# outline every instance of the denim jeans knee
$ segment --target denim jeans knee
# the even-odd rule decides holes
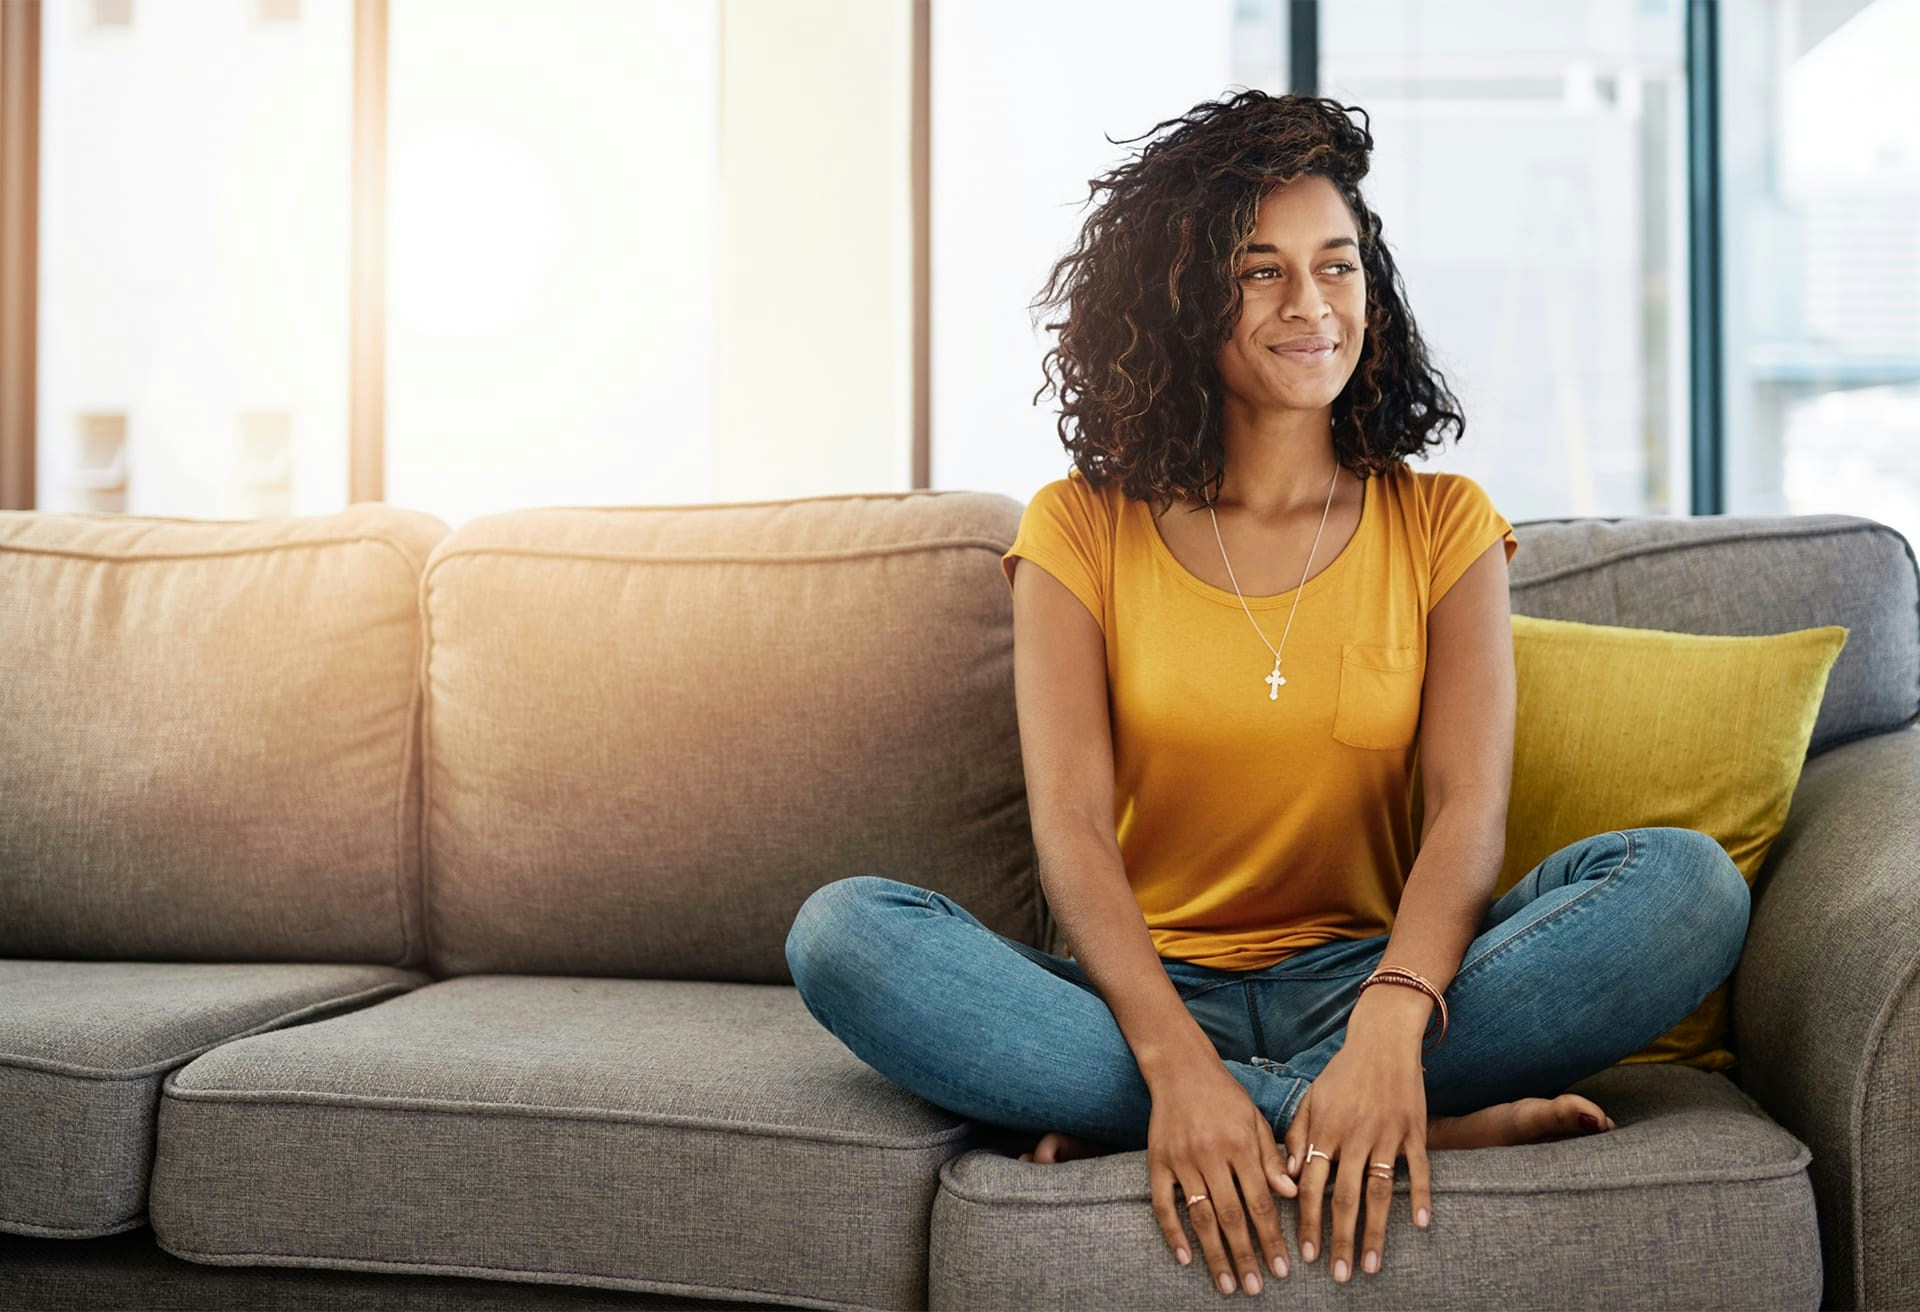
[[[874,942],[887,911],[898,907],[923,904],[928,892],[914,885],[883,876],[859,875],[833,880],[817,889],[802,902],[784,943],[790,973],[798,985],[810,962],[845,961],[856,946]]]
[[[1652,827],[1633,831],[1636,842],[1646,844],[1658,852],[1654,863],[1676,900],[1669,931],[1679,940],[1694,945],[1712,968],[1710,974],[1716,985],[1731,974],[1743,949],[1750,919],[1751,893],[1744,875],[1716,838],[1696,829],[1682,827]],[[1718,946],[1718,954],[1707,951]]]

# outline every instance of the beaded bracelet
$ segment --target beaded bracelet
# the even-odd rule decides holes
[[[1409,969],[1398,967],[1381,967],[1360,984],[1355,996],[1376,983],[1390,983],[1417,988],[1424,992],[1435,1002],[1439,1033],[1430,1045],[1423,1042],[1422,1056],[1444,1039],[1449,1022],[1445,999],[1424,977]],[[1433,1026],[1431,1021],[1426,1033],[1431,1035]]]

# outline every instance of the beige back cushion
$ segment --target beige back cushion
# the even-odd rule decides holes
[[[997,494],[925,491],[705,506],[543,509],[488,516],[467,522],[436,547],[422,583],[427,632],[426,833],[430,963],[438,973],[525,972],[789,982],[784,942],[800,905],[815,888],[840,878],[873,873],[948,894],[997,931],[1037,944],[1042,929],[1012,687],[1012,605],[997,561],[1016,530],[1021,505]]]
[[[420,571],[448,526],[429,515],[367,503],[330,515],[226,521],[43,512],[0,512],[0,956],[43,958],[417,963],[425,959],[420,932],[417,749]]]

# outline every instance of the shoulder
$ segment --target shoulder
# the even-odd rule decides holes
[[[1425,501],[1431,502],[1471,491],[1484,494],[1484,490],[1478,482],[1466,474],[1449,470],[1416,470],[1403,463],[1395,466],[1391,477],[1396,477]]]
[[[1404,495],[1421,519],[1429,525],[1437,525],[1464,515],[1470,516],[1492,510],[1494,504],[1485,489],[1475,478],[1457,471],[1437,470],[1414,470],[1401,464],[1393,475],[1404,489]]]
[[[1030,506],[1088,524],[1110,529],[1117,519],[1125,497],[1117,479],[1097,486],[1077,467],[1073,467],[1066,476],[1044,484],[1034,492],[1029,501]]]

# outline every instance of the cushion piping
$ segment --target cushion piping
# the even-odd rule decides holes
[[[723,1121],[699,1115],[675,1115],[631,1109],[550,1106],[520,1103],[333,1093],[314,1091],[257,1091],[179,1088],[176,1071],[163,1081],[162,1095],[184,1102],[195,1101],[242,1105],[286,1104],[312,1106],[333,1106],[484,1118],[515,1117],[561,1121],[600,1121],[685,1128],[763,1137],[782,1138],[917,1152],[968,1136],[977,1127],[970,1121],[918,1138],[883,1138],[866,1132],[817,1130],[759,1121]]]
[[[1773,1180],[1805,1175],[1812,1153],[1803,1143],[1790,1161],[1771,1165],[1737,1166],[1708,1171],[1666,1172],[1635,1176],[1617,1176],[1580,1182],[1576,1185],[1490,1185],[1465,1181],[1434,1188],[1435,1195],[1546,1196],[1574,1194],[1592,1191],[1664,1188],[1679,1185]],[[1054,1197],[1017,1197],[979,1193],[955,1184],[948,1163],[940,1168],[941,1189],[962,1201],[985,1206],[1073,1207],[1110,1202],[1147,1202],[1151,1194],[1143,1187],[1125,1192]],[[1393,1190],[1395,1195],[1411,1193],[1411,1181],[1396,1179]]]
[[[886,1306],[800,1296],[789,1291],[752,1289],[742,1286],[713,1286],[537,1268],[467,1264],[390,1261],[269,1252],[217,1252],[171,1247],[161,1242],[160,1247],[179,1258],[215,1265],[240,1266],[262,1264],[307,1268],[456,1275],[493,1279],[515,1279],[527,1283],[574,1285],[652,1292],[681,1293],[716,1299],[744,1294],[794,1305],[865,1312]]]
[[[318,1011],[392,993],[411,991],[416,985],[396,981],[379,984],[352,994],[329,997],[275,1016],[243,1031],[220,1037],[193,1049],[134,1068],[118,1069],[82,1065],[0,1052],[0,1064],[59,1075],[109,1081],[127,1081],[143,1079],[178,1066],[222,1044],[275,1029]]]

